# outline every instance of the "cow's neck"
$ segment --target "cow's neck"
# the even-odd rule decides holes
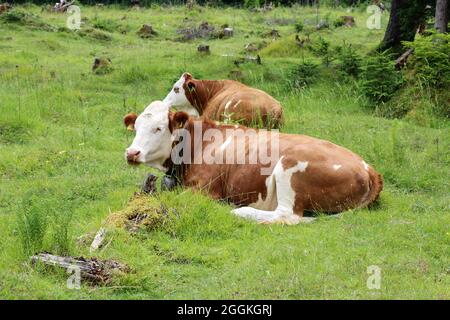
[[[191,91],[188,89],[186,94],[187,98],[193,107],[197,110],[200,115],[202,115],[208,103],[218,92],[222,90],[224,85],[224,81],[220,80],[193,80],[196,88]]]
[[[184,180],[186,174],[189,174],[191,164],[195,162],[194,160],[196,153],[195,146],[196,134],[200,133],[200,132],[196,132],[194,124],[197,121],[201,121],[201,136],[200,139],[203,145],[203,138],[205,131],[211,128],[215,128],[220,129],[223,125],[218,125],[214,122],[209,120],[200,120],[191,118],[185,123],[184,129],[188,131],[191,138],[190,141],[190,154],[191,158],[189,163],[183,163],[177,164],[173,163],[171,158],[166,159],[163,165],[167,169],[166,174],[176,180],[177,184],[183,184]],[[181,141],[177,141],[173,143],[172,148],[176,146],[181,143],[181,144],[185,143],[183,138]],[[179,150],[183,150],[187,147],[184,147]],[[183,159],[183,155],[180,155],[182,159]]]

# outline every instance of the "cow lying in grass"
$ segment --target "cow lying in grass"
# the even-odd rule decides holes
[[[188,73],[184,73],[181,77],[174,85],[172,89],[163,101],[179,111],[184,111],[193,116],[201,116],[206,119],[228,122],[232,121],[249,126],[277,127],[281,124],[283,116],[282,108],[279,102],[263,91],[249,87],[239,82],[231,80],[199,80],[195,79]]]
[[[303,135],[281,134],[275,131],[258,130],[241,126],[221,124],[207,120],[189,117],[185,112],[171,112],[167,104],[157,101],[149,105],[141,115],[129,114],[125,116],[124,122],[127,127],[135,130],[136,134],[131,146],[126,149],[125,157],[130,164],[142,163],[169,173],[176,174],[183,185],[206,191],[211,196],[216,199],[225,199],[239,206],[233,213],[239,216],[252,219],[262,223],[277,223],[294,224],[313,220],[302,216],[304,211],[317,211],[334,213],[357,207],[365,207],[377,199],[382,189],[382,177],[357,155],[346,149],[329,142]]]

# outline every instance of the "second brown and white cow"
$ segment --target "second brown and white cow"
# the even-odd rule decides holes
[[[202,116],[203,118],[225,122],[237,122],[249,126],[262,125],[266,128],[279,127],[283,119],[283,112],[280,103],[268,94],[261,90],[247,86],[239,82],[231,80],[201,80],[195,79],[188,73],[184,73],[174,85],[172,89],[163,101],[179,111],[184,111],[193,116]]]
[[[183,185],[203,190],[216,199],[225,199],[239,206],[233,213],[239,216],[255,220],[262,223],[278,223],[293,224],[310,221],[314,218],[303,217],[303,211],[316,211],[334,213],[353,208],[365,207],[377,199],[382,189],[382,178],[375,170],[357,155],[346,149],[330,142],[303,135],[279,134],[275,131],[258,130],[241,126],[226,125],[202,119],[191,118],[184,112],[171,112],[167,104],[157,101],[149,105],[141,115],[129,114],[124,118],[125,125],[135,130],[136,134],[132,143],[126,150],[125,156],[128,162],[134,164],[143,163],[167,172],[178,165],[178,173]],[[238,163],[237,158],[243,154],[246,161]],[[179,150],[183,150],[182,158],[178,158]],[[253,158],[258,160],[252,163],[246,160]],[[268,156],[262,161],[261,153]],[[185,133],[180,139],[179,131]]]

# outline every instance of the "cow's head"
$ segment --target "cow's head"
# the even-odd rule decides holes
[[[129,164],[145,164],[164,171],[168,170],[163,165],[165,161],[169,158],[171,154],[173,138],[172,133],[174,127],[177,128],[184,124],[188,119],[188,115],[183,112],[178,112],[174,114],[169,111],[169,106],[163,102],[159,101],[154,101],[139,116],[135,114],[129,114],[124,117],[124,123],[128,130],[132,130],[136,132],[135,138],[132,143],[126,150],[125,157]]]
[[[191,74],[187,73],[183,73],[179,80],[175,83],[172,89],[163,101],[170,106],[186,112],[190,115],[195,116],[199,116],[198,110],[194,107],[187,97],[187,92],[191,92],[195,90],[195,82],[193,79]]]

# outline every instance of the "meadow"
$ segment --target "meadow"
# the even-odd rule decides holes
[[[295,23],[301,19],[306,30],[320,19],[332,19],[350,14],[356,18],[356,27],[332,27],[310,33],[312,43],[322,37],[334,45],[350,43],[362,56],[374,49],[383,37],[389,14],[383,14],[381,30],[369,30],[364,23],[369,15],[363,7],[350,13],[344,8],[320,8],[318,17],[315,9],[306,7],[278,8],[265,12],[233,8],[155,6],[140,10],[117,7],[81,7],[82,29],[74,32],[65,27],[68,15],[52,13],[30,4],[18,9],[31,15],[8,21],[0,19],[0,235],[0,299],[450,299],[449,123],[445,118],[422,122],[414,118],[390,119],[381,117],[370,107],[354,81],[343,81],[335,70],[336,61],[319,69],[316,81],[295,91],[289,86],[290,70],[306,58],[321,64],[321,58],[295,44]],[[93,254],[78,237],[96,232],[111,213],[124,209],[148,173],[161,174],[145,167],[129,167],[124,159],[124,151],[134,136],[123,127],[122,118],[128,111],[141,112],[152,100],[163,99],[176,79],[186,70],[198,79],[224,79],[236,74],[242,82],[266,91],[281,102],[286,113],[282,132],[307,134],[334,142],[356,152],[383,174],[385,186],[378,204],[372,208],[349,211],[337,218],[320,215],[314,223],[293,226],[261,225],[230,215],[231,205],[211,200],[204,195],[187,190],[159,193],[152,200],[176,213],[168,224],[131,234],[122,228],[110,228],[108,245]],[[66,284],[68,274],[31,267],[29,257],[36,252],[51,252],[56,254],[118,260],[130,266],[133,272],[118,276],[108,285],[92,286],[84,282],[79,290],[69,289]],[[203,20],[218,28],[225,23],[234,28],[234,34],[231,38],[179,41],[178,30],[187,26],[198,26]],[[246,55],[244,48],[247,43],[260,44],[261,65],[249,62],[236,66],[235,60]],[[112,68],[103,74],[94,74],[91,69],[95,57],[111,58]],[[377,266],[381,272],[380,289],[371,289],[367,286],[369,266]],[[151,24],[158,35],[143,39],[136,33],[143,24]],[[212,54],[202,55],[196,51],[200,43],[209,44]],[[273,28],[279,30],[281,37],[275,40],[262,36]]]

